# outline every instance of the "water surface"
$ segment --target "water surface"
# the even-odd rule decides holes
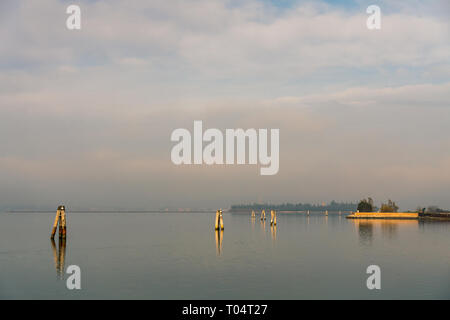
[[[269,222],[252,221],[249,215],[224,213],[225,230],[222,235],[214,231],[214,213],[68,213],[68,237],[66,243],[52,242],[48,239],[55,213],[0,213],[0,299],[7,299],[282,299],[450,299],[450,222],[391,221],[383,220],[362,221],[348,220],[337,214],[324,215],[318,213],[307,216],[303,214],[279,214],[277,228],[271,228]],[[82,290],[66,290],[66,268],[70,265],[79,265],[82,272]],[[373,264],[380,266],[382,274],[382,290],[368,290],[366,286],[366,267]]]

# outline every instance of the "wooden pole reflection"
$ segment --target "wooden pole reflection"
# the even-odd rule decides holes
[[[51,243],[53,255],[54,261],[54,266],[57,271],[59,268],[58,263],[59,265],[59,255],[58,255],[56,246],[55,241],[52,237],[51,239]]]
[[[223,248],[223,236],[224,232],[223,229],[221,230],[215,230],[215,237],[216,249],[216,253],[219,257],[221,255]]]
[[[59,258],[60,256],[59,263],[59,273],[62,279],[64,273],[65,265],[66,247],[66,239],[64,238],[60,238],[59,241]]]
[[[261,220],[260,227],[261,225],[261,230],[263,233],[265,239],[266,234],[265,233],[266,228],[265,230],[265,220]]]
[[[52,250],[53,254],[54,266],[56,270],[58,279],[63,279],[64,271],[65,267],[66,247],[66,239],[64,238],[59,238],[58,243],[58,247],[57,249],[55,241],[52,237],[51,242]]]
[[[276,225],[272,225],[271,227],[271,231],[272,239],[274,242],[277,240],[277,227]]]

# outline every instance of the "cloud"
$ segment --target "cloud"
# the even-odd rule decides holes
[[[300,4],[290,10],[276,11],[258,1],[246,1],[236,7],[227,6],[227,2],[206,0],[176,2],[158,1],[135,1],[132,6],[116,1],[82,3],[83,29],[79,33],[66,30],[63,22],[65,18],[64,4],[55,0],[48,0],[41,2],[26,2],[13,10],[18,19],[6,19],[4,29],[15,30],[14,34],[5,32],[1,35],[7,43],[0,52],[3,62],[9,62],[8,67],[27,68],[31,65],[46,65],[50,68],[59,64],[74,64],[80,66],[99,66],[119,61],[155,61],[169,68],[180,66],[197,75],[215,79],[234,76],[252,78],[260,75],[291,78],[313,73],[325,68],[356,68],[390,66],[426,66],[434,64],[447,64],[450,52],[448,23],[430,16],[421,16],[397,12],[383,15],[382,30],[375,32],[367,30],[365,23],[367,16],[364,10],[349,13],[331,8],[325,9],[322,4]]]
[[[447,169],[450,149],[449,100],[450,51],[448,22],[442,16],[443,2],[431,1],[427,9],[417,1],[417,9],[390,1],[382,1],[382,31],[367,31],[364,1],[350,8],[319,2],[294,1],[288,6],[277,7],[262,1],[133,1],[82,1],[82,31],[68,31],[65,27],[65,1],[46,0],[42,1],[5,1],[1,3],[0,56],[0,202],[7,206],[53,206],[60,198],[80,208],[97,206],[153,208],[168,206],[227,206],[234,202],[267,201],[324,201],[334,199],[353,200],[369,195],[401,199],[404,206],[414,206],[425,187],[442,206],[450,206],[447,198],[449,183],[438,173]],[[280,174],[274,177],[261,178],[255,167],[175,167],[170,161],[170,132],[179,127],[191,128],[194,120],[203,120],[206,127],[225,128],[279,128],[281,135]]]
[[[308,95],[297,97],[280,97],[273,100],[272,104],[310,106],[315,106],[326,105],[363,107],[366,106],[374,106],[378,108],[387,105],[390,107],[397,105],[419,106],[428,108],[437,107],[447,107],[450,96],[450,82],[437,85],[429,84],[411,85],[407,85],[396,87],[375,88],[363,87],[358,87],[348,88],[342,91]]]

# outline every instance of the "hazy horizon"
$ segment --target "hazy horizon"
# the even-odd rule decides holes
[[[0,144],[0,208],[55,208],[62,203],[73,209],[99,209],[224,208],[234,204],[258,202],[303,202],[318,203],[336,201],[356,202],[369,196],[378,204],[392,198],[404,210],[435,205],[450,209],[450,52],[449,1],[440,0],[398,2],[391,0],[376,1],[382,11],[382,29],[374,31],[366,29],[366,9],[373,1],[276,1],[262,0],[136,1],[131,4],[121,1],[77,1],[82,11],[82,30],[69,32],[65,26],[67,1],[45,0],[41,1],[1,1],[0,6]],[[175,166],[170,159],[172,130],[179,128],[193,129],[194,120],[202,120],[205,129],[254,128],[280,128],[280,167],[277,176],[260,176],[258,166],[246,165],[210,166]]]

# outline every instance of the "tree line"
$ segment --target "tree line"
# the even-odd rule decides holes
[[[329,203],[324,205],[320,204],[300,203],[290,203],[276,204],[262,203],[244,204],[232,205],[231,208],[232,211],[252,210],[266,210],[289,211],[326,211],[324,210],[333,211],[355,211],[357,207],[357,203],[337,202],[333,200]]]
[[[375,205],[373,200],[370,196],[366,199],[362,199],[358,204],[357,209],[360,212],[374,212],[378,211],[378,207],[376,206]],[[398,206],[395,202],[389,199],[386,203],[382,203],[380,208],[379,209],[380,212],[398,212],[399,207]]]

